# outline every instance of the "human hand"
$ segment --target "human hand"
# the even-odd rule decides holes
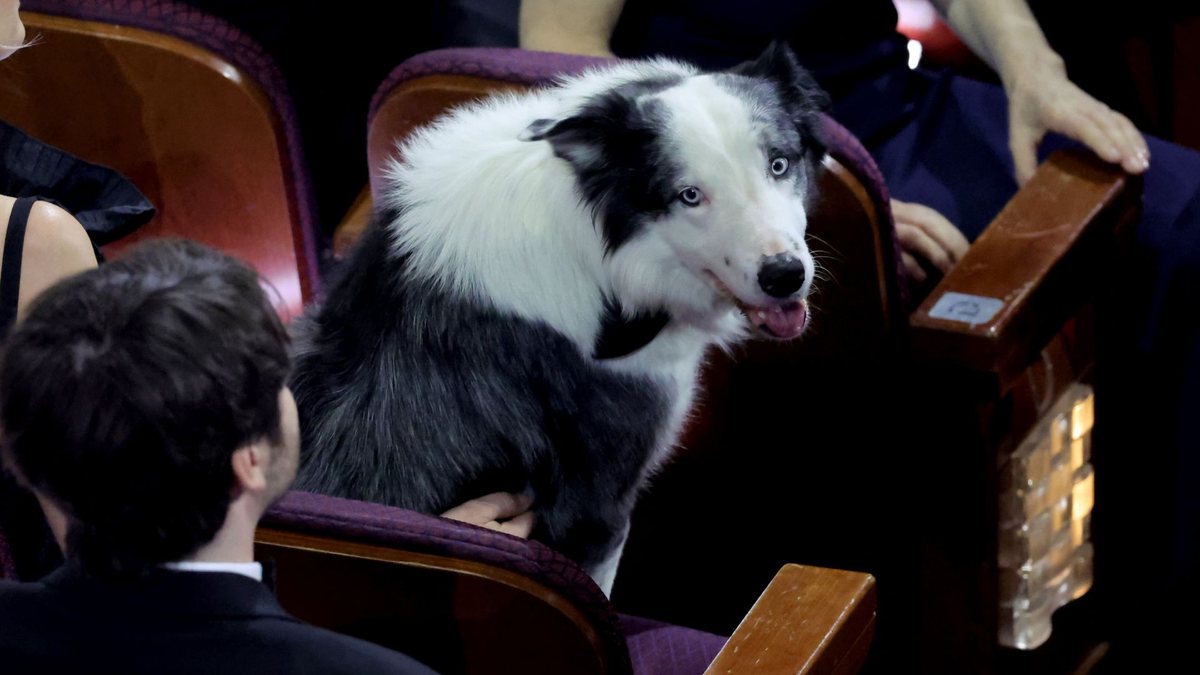
[[[927,271],[917,258],[924,259],[943,274],[947,273],[966,253],[969,243],[961,232],[940,213],[932,208],[916,203],[904,202],[893,199],[891,205],[896,227],[896,235],[902,249],[901,255],[903,264],[913,279],[919,283],[926,281]]]
[[[1032,176],[1037,166],[1036,151],[1039,143],[1048,131],[1056,132],[1083,143],[1104,160],[1121,166],[1129,173],[1140,174],[1149,167],[1149,151],[1144,138],[1128,118],[1089,95],[1068,79],[1060,61],[1025,69],[1005,83],[1009,104],[1010,149],[1013,157],[1018,184],[1023,184]]]
[[[443,513],[443,517],[491,529],[522,538],[528,537],[534,525],[535,519],[533,511],[529,510],[533,502],[532,497],[526,495],[498,492],[470,500]]]

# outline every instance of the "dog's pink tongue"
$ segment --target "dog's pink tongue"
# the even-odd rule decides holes
[[[807,320],[807,304],[802,302],[791,302],[783,305],[762,310],[762,317],[759,324],[764,327],[774,336],[781,339],[791,339],[799,336],[804,330]]]

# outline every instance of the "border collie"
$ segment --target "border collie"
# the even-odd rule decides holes
[[[754,331],[772,339],[794,339],[805,329],[814,263],[805,241],[806,211],[823,151],[816,127],[825,96],[785,46],[772,45],[755,61],[726,72],[706,74],[669,60],[615,62],[532,93],[496,96],[455,110],[402,143],[376,218],[319,305],[298,323],[293,388],[301,413],[304,454],[298,488],[434,513],[490,491],[532,491],[537,519],[533,537],[581,563],[606,592],[610,591],[637,493],[674,444],[692,403],[697,374],[707,347],[727,347]]]

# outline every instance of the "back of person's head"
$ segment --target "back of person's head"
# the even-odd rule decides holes
[[[131,575],[186,556],[211,540],[221,528],[236,489],[230,460],[237,449],[265,439],[275,443],[280,432],[280,395],[288,369],[286,333],[259,285],[257,273],[238,261],[192,242],[150,242],[112,263],[65,280],[44,293],[9,338],[0,361],[0,426],[4,434],[4,461],[21,480],[67,514],[66,555],[93,575]]]

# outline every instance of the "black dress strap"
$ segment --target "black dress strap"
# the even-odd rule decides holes
[[[17,580],[31,581],[39,578],[59,565],[62,559],[35,498],[0,467],[0,578],[15,572]],[[5,336],[15,322],[19,295],[23,248],[28,219],[36,198],[19,198],[14,203],[9,220],[0,267],[0,337]]]
[[[0,263],[0,336],[5,335],[14,323],[17,315],[17,307],[19,296],[23,248],[29,215],[36,199],[32,198],[20,198],[15,201],[9,218],[2,259]]]

